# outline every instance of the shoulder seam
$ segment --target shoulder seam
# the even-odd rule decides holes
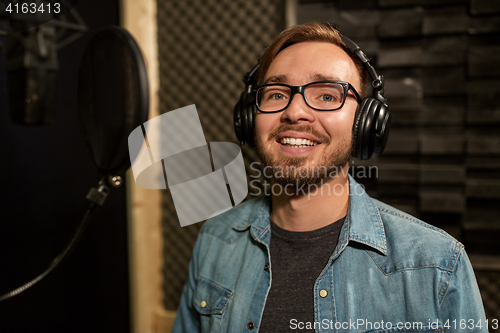
[[[388,209],[377,206],[378,210],[385,212],[394,216],[398,216],[399,217],[417,224],[422,226],[429,230],[437,233],[448,238],[453,241],[461,244],[461,243],[443,230],[440,229],[427,223],[416,218],[411,216],[401,214],[397,212],[389,210]]]
[[[379,265],[377,261],[373,256],[370,250],[363,244],[361,244],[363,248],[371,258],[375,264],[383,274],[387,276],[400,272],[413,270],[417,270],[429,268],[434,268],[446,272],[450,274],[454,272],[452,270],[450,273],[449,266],[445,268],[438,265],[430,265],[415,267],[410,267],[397,269],[388,273]],[[450,258],[450,262],[449,264],[451,263],[451,259]],[[453,254],[452,257],[453,259]]]
[[[438,295],[439,299],[439,305],[441,305],[444,300],[448,290],[449,285],[450,285],[453,273],[455,273],[457,265],[464,250],[464,246],[457,241],[449,263],[448,268],[452,268],[447,270],[446,276],[444,280],[439,289]]]

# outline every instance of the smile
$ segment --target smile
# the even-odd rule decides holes
[[[314,146],[318,144],[318,142],[312,141],[307,139],[283,137],[278,140],[278,142],[284,146],[287,146],[295,148],[303,147],[307,147]]]

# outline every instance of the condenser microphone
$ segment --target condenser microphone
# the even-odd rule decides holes
[[[55,105],[55,91],[56,73],[58,68],[56,34],[55,26],[49,22],[34,28],[14,34],[9,34],[7,43],[6,62],[9,107],[13,123],[28,125],[42,125],[48,123]]]
[[[23,8],[20,4],[15,5],[11,1],[4,7],[2,17],[8,15],[11,31],[8,35],[7,47],[5,51],[9,107],[11,116],[14,123],[26,125],[41,125],[46,124],[50,121],[55,105],[55,95],[56,76],[58,68],[57,50],[80,37],[88,28],[78,14],[75,9],[71,10],[77,1],[63,0],[59,3],[59,7],[55,7],[56,2],[35,0],[38,5],[25,12],[17,9]],[[63,35],[64,31],[77,31],[62,41],[57,40]],[[69,22],[68,17],[73,18],[76,22]],[[33,8],[37,9],[32,13]]]

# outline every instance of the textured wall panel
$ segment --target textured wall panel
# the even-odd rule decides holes
[[[384,165],[379,168],[378,178],[379,182],[384,183],[418,183],[418,170],[416,164],[398,164],[394,163],[390,164]]]
[[[490,17],[474,17],[469,19],[469,24],[468,33],[472,35],[485,34],[492,34],[500,32],[500,17]]]
[[[379,13],[371,10],[352,10],[350,11],[343,11],[338,15],[336,20],[338,25],[343,27],[343,33],[351,38],[358,38],[356,39],[375,37],[377,33],[377,28],[379,24],[380,18]],[[330,16],[327,21],[331,21],[331,16]]]
[[[426,184],[463,184],[466,178],[466,171],[465,166],[461,165],[429,165],[421,164],[419,172],[419,179],[421,183]]]
[[[387,47],[383,47],[379,55],[378,60],[378,67],[413,67],[421,65],[422,61],[424,57],[424,52],[423,48],[419,45],[415,46],[411,44],[410,46],[396,47],[391,48]]]
[[[421,5],[423,4],[425,0],[379,0],[379,6],[383,8],[384,7],[390,7],[394,6],[395,7],[399,6],[403,7],[404,6]]]
[[[495,180],[489,179],[468,179],[466,185],[466,192],[468,197],[478,199],[500,199],[500,180],[494,179]]]
[[[500,76],[500,65],[498,60],[500,53],[500,45],[489,45],[487,46],[478,46],[474,48],[469,49],[468,60],[468,74],[472,77],[479,76],[477,77],[490,76]]]
[[[440,1],[432,0],[379,0],[380,7],[395,7],[399,6],[403,7],[415,5],[441,6],[444,4],[457,5],[462,4],[467,2],[469,0],[438,0]]]
[[[500,291],[500,283],[499,285],[500,277],[500,271],[479,271],[477,274],[478,284],[480,288],[486,313],[488,318],[500,318]],[[489,332],[500,332],[500,329],[494,329],[491,324]],[[497,327],[499,325],[494,325]]]
[[[467,153],[471,155],[500,155],[500,133],[491,128],[488,132],[480,129],[475,129],[467,131]]]
[[[422,60],[422,65],[429,67],[444,66],[459,66],[465,63],[466,48],[467,46],[466,39],[462,37],[445,37],[443,38],[426,38],[423,46],[424,52],[424,56]]]
[[[496,0],[470,0],[470,10],[471,14],[475,15],[488,14],[500,14],[500,2]]]
[[[419,144],[418,133],[415,129],[410,129],[392,128],[391,131],[391,138],[388,142],[384,154],[389,155],[395,155],[408,154],[413,155],[417,153]]]
[[[461,193],[447,192],[440,192],[420,191],[419,196],[420,200],[419,211],[423,213],[456,213],[460,214],[464,212],[466,204],[465,196]]]
[[[419,123],[422,125],[459,125],[463,124],[465,109],[465,97],[447,96],[442,97],[438,96],[436,97],[426,97],[423,99],[424,103],[424,107],[420,114]]]
[[[424,78],[423,82],[424,94],[428,96],[433,96],[452,95],[463,94],[465,90],[465,75],[463,67],[454,67],[448,68],[442,67],[440,68],[426,68],[423,72]]]
[[[469,17],[465,6],[461,6],[457,7],[432,8],[426,9],[423,24],[422,31],[424,35],[440,34],[459,33],[466,32],[468,25]]]
[[[272,1],[262,0],[251,1],[239,0],[208,1],[196,0],[179,1],[175,0],[158,1],[158,35],[160,70],[160,111],[163,113],[192,104],[196,105],[207,141],[228,141],[236,142],[233,126],[233,108],[244,86],[242,80],[244,75],[257,61],[265,47],[284,26],[284,1],[276,0]],[[193,245],[198,233],[201,223],[181,228],[177,216],[170,192],[166,190],[163,201],[164,255],[164,302],[166,309],[173,310],[177,308],[182,289],[186,279]],[[244,153],[248,171],[252,171],[247,164],[256,159],[255,151],[244,148]]]
[[[484,82],[475,82],[469,85],[468,91],[468,107],[467,120],[469,124],[500,124],[500,103],[497,102],[500,100],[500,81],[488,81]]]
[[[379,29],[379,33],[380,37],[385,38],[419,36],[421,33],[423,21],[423,16],[424,10],[420,7],[414,7],[409,9],[400,9],[383,12]]]

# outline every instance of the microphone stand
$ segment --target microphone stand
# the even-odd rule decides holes
[[[91,188],[85,198],[89,201],[83,218],[74,235],[64,250],[54,259],[46,270],[32,280],[21,286],[11,291],[0,296],[0,302],[8,299],[30,288],[49,274],[66,259],[80,239],[92,215],[97,208],[103,205],[108,195],[110,186],[116,188],[122,185],[122,178],[119,176],[104,176],[99,182],[96,188]]]

